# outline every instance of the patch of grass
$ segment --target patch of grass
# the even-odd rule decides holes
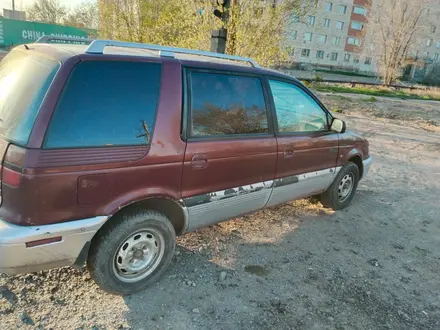
[[[313,86],[312,82],[303,80],[302,82],[306,87],[311,88],[312,88],[312,84]]]
[[[332,112],[335,113],[343,113],[343,110],[336,107],[332,109]]]
[[[433,100],[440,101],[440,93],[436,92],[424,91],[414,91],[394,90],[380,87],[378,88],[353,87],[338,86],[324,85],[320,84],[313,87],[318,91],[322,92],[345,93],[349,93],[367,95],[376,96],[391,97],[405,99],[414,99]]]
[[[371,96],[371,97],[363,99],[361,99],[361,101],[366,102],[376,102],[377,100],[378,99],[374,96]]]
[[[314,82],[318,84],[320,84],[323,80],[323,76],[321,75],[315,75]]]
[[[336,100],[343,101],[352,101],[352,98],[341,95],[333,95],[332,98]]]

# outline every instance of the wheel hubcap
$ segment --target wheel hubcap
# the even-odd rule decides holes
[[[350,195],[353,189],[354,184],[354,180],[353,175],[350,173],[344,176],[341,181],[338,187],[338,196],[339,202],[344,202]]]
[[[165,247],[163,235],[155,230],[150,229],[134,233],[124,240],[117,250],[114,256],[113,269],[115,276],[121,281],[129,283],[136,282],[143,279],[152,273],[160,263],[164,254],[164,247]]]

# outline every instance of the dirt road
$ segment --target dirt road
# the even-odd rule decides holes
[[[86,271],[75,271],[68,268],[14,277],[0,276],[0,329],[30,328],[49,329],[299,329],[440,329],[440,132],[436,124],[422,120],[416,125],[413,117],[389,119],[386,115],[374,120],[375,112],[360,107],[358,98],[342,100],[351,108],[343,117],[350,128],[369,137],[374,163],[369,175],[361,184],[351,207],[343,211],[332,212],[310,201],[298,201],[186,235],[179,239],[179,249],[172,266],[161,281],[148,290],[125,298],[105,294],[94,285]],[[407,106],[406,101],[394,100],[396,108]],[[440,119],[440,103],[436,103],[437,113],[432,120]],[[325,100],[334,105],[338,101],[329,97]],[[384,108],[379,99],[373,107]]]

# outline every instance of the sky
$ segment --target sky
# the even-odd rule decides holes
[[[15,0],[15,5],[17,10],[21,10],[30,5],[35,1],[33,0]],[[85,1],[83,0],[59,0],[59,2],[67,7],[72,7]],[[4,8],[8,9],[12,9],[12,0],[0,0],[0,11],[2,14]]]

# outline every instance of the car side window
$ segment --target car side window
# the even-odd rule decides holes
[[[316,101],[302,89],[296,85],[279,81],[271,80],[269,82],[274,101],[277,118],[279,132],[287,132],[291,133],[298,132],[314,132],[328,130],[327,115]]]
[[[191,124],[190,135],[194,137],[205,137],[249,134],[268,133],[268,119],[262,84],[259,78],[245,76],[224,74],[220,73],[211,73],[194,71],[190,73],[191,103],[190,107],[191,113]]]
[[[86,61],[78,64],[74,69],[69,78],[57,104],[46,135],[45,148],[99,147],[110,146],[139,145],[149,144],[153,131],[159,97],[161,83],[161,64],[157,63],[113,61]]]

